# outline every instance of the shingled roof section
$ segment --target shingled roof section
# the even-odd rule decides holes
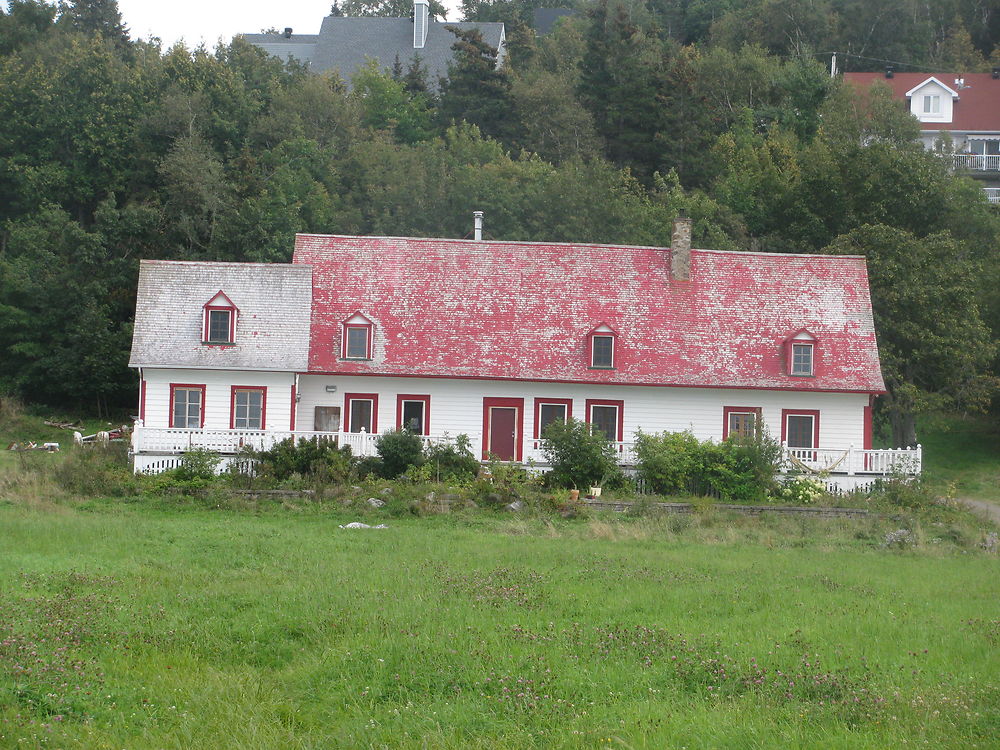
[[[342,79],[349,82],[354,73],[370,59],[377,60],[382,68],[391,69],[397,56],[405,71],[414,57],[419,57],[430,87],[436,89],[439,78],[447,77],[456,37],[448,28],[453,27],[463,30],[478,28],[487,44],[498,50],[504,38],[504,23],[446,22],[432,22],[428,24],[428,31],[424,49],[413,49],[413,22],[406,18],[354,17],[327,16],[323,21],[319,35],[296,35],[286,38],[281,34],[245,34],[244,39],[271,54],[285,60],[291,57],[308,64],[312,72],[338,71]]]
[[[187,367],[221,369],[303,371],[307,368],[311,291],[311,268],[302,265],[279,264],[157,261],[144,259],[140,265],[135,322],[130,367]],[[235,346],[203,345],[204,307],[221,289],[238,309]]]
[[[312,235],[297,235],[293,262],[313,266],[313,319],[308,370],[321,373],[534,380],[639,385],[784,389],[815,391],[883,392],[865,262],[862,257],[804,255],[692,250],[690,281],[671,281],[669,248]],[[374,322],[374,353],[371,361],[346,361],[340,358],[341,323],[358,311]],[[816,338],[818,354],[815,377],[791,377],[785,373],[785,342],[804,328]],[[615,370],[589,369],[587,358],[587,334],[604,322],[618,334]]]
[[[843,74],[845,81],[856,86],[867,87],[879,82],[889,86],[895,98],[906,100],[906,92],[933,77],[947,86],[957,90],[960,98],[955,102],[952,122],[931,121],[921,122],[921,130],[940,131],[1000,132],[1000,79],[994,79],[990,73],[894,73],[892,78],[886,78],[883,73],[860,72]],[[954,81],[960,78],[964,80],[964,86],[959,90]]]

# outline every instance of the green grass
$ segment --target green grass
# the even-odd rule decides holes
[[[919,435],[923,449],[925,478],[932,486],[943,494],[953,494],[958,497],[963,497],[1000,502],[1000,431],[995,420],[984,417],[955,417],[930,419],[920,426]]]
[[[1000,584],[995,559],[968,547],[929,545],[923,553],[886,551],[877,544],[884,527],[867,522],[719,518],[715,513],[663,519],[612,517],[573,521],[504,518],[480,511],[459,516],[385,518],[387,531],[341,530],[337,525],[359,517],[310,505],[209,510],[190,504],[93,502],[38,510],[0,501],[0,747],[259,748],[401,747],[474,748],[628,747],[633,748],[990,746],[1000,734]]]

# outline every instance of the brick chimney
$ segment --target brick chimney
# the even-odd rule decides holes
[[[428,30],[429,16],[429,0],[414,0],[413,35],[413,49],[423,49],[425,45]]]
[[[671,242],[671,276],[673,280],[686,281],[690,278],[692,221],[683,211],[674,221]]]

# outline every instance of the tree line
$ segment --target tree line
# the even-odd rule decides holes
[[[0,390],[39,403],[103,410],[135,404],[135,376],[127,368],[137,269],[140,258],[288,262],[295,232],[460,237],[469,234],[472,209],[488,210],[487,235],[496,239],[669,245],[671,220],[683,209],[693,218],[695,245],[723,249],[866,254],[869,262],[881,356],[890,394],[881,400],[881,414],[897,442],[913,442],[914,415],[939,409],[989,409],[997,389],[997,331],[1000,327],[997,251],[1000,220],[975,183],[950,173],[947,161],[916,144],[917,122],[881,88],[859,93],[828,74],[827,59],[808,50],[825,39],[789,32],[783,44],[723,34],[726,18],[828,9],[824,17],[868,13],[867,2],[592,0],[541,38],[526,24],[534,5],[524,0],[463,3],[466,18],[508,23],[508,54],[503,67],[476,31],[456,32],[455,58],[445,81],[429,82],[419,59],[368,65],[349,82],[271,58],[239,37],[212,50],[131,39],[113,0],[74,0],[57,8],[39,0],[14,0],[0,18],[0,289]],[[995,37],[989,13],[937,29],[919,4],[899,2],[921,24],[896,23],[865,50],[914,60],[949,49],[943,42],[963,32],[985,65]],[[393,4],[354,2],[352,13],[395,12]],[[953,2],[953,21],[976,3]]]

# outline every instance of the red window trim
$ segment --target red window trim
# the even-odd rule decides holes
[[[761,426],[762,411],[761,407],[748,407],[724,406],[723,411],[723,424],[722,439],[725,440],[728,438],[729,430],[729,418],[731,413],[754,413],[756,416],[756,429],[759,430]]]
[[[261,404],[261,423],[260,430],[266,429],[266,416],[267,386],[250,386],[232,385],[231,390],[230,420],[229,429],[235,429],[235,400],[237,391],[258,391],[262,393]],[[257,429],[255,428],[238,428],[241,429]]]
[[[819,449],[820,421],[820,410],[798,409],[782,409],[781,416],[781,442],[785,444],[787,436],[787,416],[809,416],[813,417],[813,444],[812,449]]]
[[[341,323],[342,332],[341,353],[341,359],[351,361],[357,361],[372,360],[374,323],[358,310]],[[348,331],[353,328],[366,329],[366,355],[364,358],[352,357],[348,357]],[[350,321],[358,317],[362,318],[366,322],[360,323]]]
[[[613,370],[617,368],[618,360],[618,334],[607,322],[602,322],[589,332],[587,338],[587,361],[588,369],[605,370]],[[612,340],[612,362],[610,367],[604,366],[595,366],[593,361],[594,351],[594,338],[599,336],[604,337],[610,337]],[[609,330],[598,330],[604,328]]]
[[[483,402],[483,419],[482,460],[489,460],[489,454],[490,408],[516,408],[515,431],[515,461],[521,461],[523,456],[523,442],[524,398],[484,397]]]
[[[202,343],[206,345],[217,346],[222,346],[235,344],[235,334],[236,322],[239,310],[229,297],[220,289],[203,307],[203,322]],[[230,312],[230,324],[229,341],[223,342],[209,341],[210,328],[209,321],[211,311],[226,311]],[[229,304],[221,305],[212,305],[211,302],[217,299],[220,295]]]
[[[563,405],[566,409],[566,420],[572,419],[572,408],[573,400],[562,398],[545,398],[535,397],[534,403],[533,439],[537,440],[541,437],[539,428],[540,420],[540,409],[542,405]]]
[[[356,400],[367,400],[372,401],[371,422],[371,431],[367,434],[378,434],[378,393],[345,393],[344,410],[344,418],[342,422],[342,431],[346,433],[350,433],[351,414],[350,405],[351,401]]]
[[[174,394],[176,389],[201,390],[201,406],[200,423],[199,428],[204,428],[206,407],[206,384],[169,383],[170,390],[168,418],[168,424],[170,428],[174,428]]]
[[[592,425],[592,406],[616,406],[618,409],[617,442],[623,442],[624,406],[624,400],[594,399],[586,399],[585,406],[586,421]]]
[[[430,395],[405,394],[397,394],[396,422],[396,429],[402,429],[402,423],[403,405],[404,401],[419,401],[424,403],[423,435],[430,435]]]
[[[871,450],[873,447],[873,408],[875,400],[875,395],[870,395],[868,405],[864,407],[863,416],[864,420],[863,447],[864,450]]]
[[[801,378],[816,377],[818,373],[818,367],[820,350],[819,341],[815,335],[807,329],[801,329],[793,334],[786,340],[784,349],[786,374],[790,377]],[[794,358],[794,345],[810,345],[812,348],[812,370],[810,374],[797,374],[793,373]],[[803,339],[795,338],[801,334],[805,334],[812,338]]]
[[[145,423],[146,401],[147,381],[142,378],[140,386],[140,393],[139,416],[141,422]],[[172,415],[172,408],[171,413]]]

